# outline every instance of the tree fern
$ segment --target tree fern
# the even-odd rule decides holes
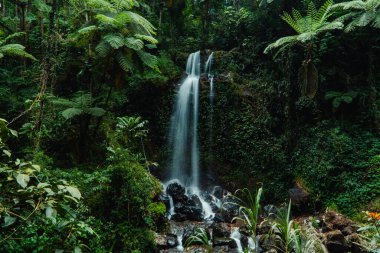
[[[307,3],[307,11],[304,16],[297,10],[293,9],[291,14],[285,11],[281,17],[298,35],[289,36],[281,38],[267,46],[264,52],[267,53],[276,48],[280,48],[279,52],[281,52],[288,47],[300,44],[306,49],[306,59],[303,61],[302,66],[299,70],[299,74],[301,85],[301,90],[303,91],[303,95],[314,97],[316,93],[318,85],[318,73],[316,68],[312,62],[312,50],[315,45],[315,40],[318,36],[320,34],[326,31],[339,29],[343,29],[343,24],[340,20],[327,21],[332,14],[331,9],[332,11],[333,1],[331,0],[327,0],[318,10],[312,1]]]
[[[78,116],[85,114],[90,115],[94,117],[99,117],[104,115],[106,111],[101,108],[93,106],[94,100],[90,93],[78,92],[70,99],[58,98],[52,99],[52,103],[61,107],[66,108],[61,113],[63,117],[67,120],[71,119]]]
[[[134,65],[134,61],[140,59],[141,63],[146,66],[153,69],[158,70],[156,57],[143,50],[154,47],[158,42],[153,36],[155,33],[155,28],[148,20],[131,10],[134,6],[138,6],[138,2],[134,0],[85,0],[89,9],[89,13],[93,13],[93,24],[78,30],[73,37],[78,46],[87,46],[84,42],[95,43],[95,51],[100,58],[113,58],[116,63],[126,72],[130,72],[136,69]],[[79,2],[75,2],[74,5],[79,5]]]

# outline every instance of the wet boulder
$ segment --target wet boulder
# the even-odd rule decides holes
[[[173,199],[174,202],[182,202],[187,200],[186,191],[184,187],[178,183],[176,182],[169,184],[166,189],[166,194],[170,195]]]
[[[278,213],[278,210],[276,206],[272,205],[265,205],[263,208],[263,212],[262,216],[265,218],[271,218],[271,219],[275,218]]]
[[[231,222],[234,217],[238,216],[239,212],[239,206],[235,204],[234,203],[234,199],[231,197],[233,196],[227,196],[223,199],[223,203],[221,207],[221,213],[225,222]]]
[[[211,227],[211,228],[213,232],[213,236],[216,237],[229,237],[230,233],[231,233],[231,229],[228,223],[214,223]]]
[[[221,199],[222,199],[224,194],[224,191],[222,187],[220,186],[216,186],[213,188],[212,195],[214,195],[216,198]]]
[[[198,196],[194,195],[193,195],[189,198],[188,198],[184,201],[179,202],[175,202],[174,208],[175,212],[175,215],[173,215],[172,219],[176,221],[183,221],[187,220],[194,221],[202,221],[203,219],[203,211],[202,204]]]
[[[289,191],[289,196],[293,204],[297,205],[301,205],[305,204],[309,201],[310,195],[305,189],[301,189],[303,188],[296,186],[298,187],[292,188]]]
[[[227,237],[222,238],[220,237],[215,237],[213,241],[213,245],[216,246],[227,246],[231,249],[237,248],[237,244],[235,240],[231,238]]]
[[[176,235],[172,234],[155,234],[155,240],[158,248],[161,249],[167,249],[176,247],[178,244],[178,240]]]

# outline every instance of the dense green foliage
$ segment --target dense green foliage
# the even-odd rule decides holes
[[[240,188],[254,189],[260,181],[265,185],[264,202],[282,202],[288,195],[289,188],[298,185],[311,194],[310,210],[332,207],[352,217],[363,209],[378,209],[380,200],[379,81],[380,53],[380,0],[324,1],[320,0],[228,1],[206,0],[202,1],[73,0],[3,0],[0,7],[0,119],[0,133],[0,248],[8,252],[53,252],[57,249],[80,252],[155,252],[153,232],[165,229],[165,206],[156,200],[162,189],[157,177],[163,177],[168,157],[166,141],[176,84],[180,81],[188,54],[202,49],[202,62],[212,50],[216,57],[212,69],[215,79],[214,108],[211,112],[207,77],[201,79],[200,124],[201,160],[203,171],[229,190]]]

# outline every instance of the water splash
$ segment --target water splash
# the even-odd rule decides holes
[[[234,240],[235,240],[235,241],[237,245],[237,249],[239,253],[243,253],[243,250],[241,242],[241,235],[239,231],[239,228],[237,227],[233,227],[231,231],[231,233],[230,238]]]

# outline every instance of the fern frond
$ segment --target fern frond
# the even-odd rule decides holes
[[[129,11],[125,11],[120,13],[115,16],[115,19],[122,24],[128,25],[129,24],[136,26],[136,33],[141,34],[151,35],[151,34],[155,35],[156,34],[155,30],[156,30],[154,26],[146,19],[140,15],[136,13]]]
[[[158,42],[154,37],[146,35],[138,34],[136,34],[133,36],[139,39],[144,40],[151,43],[152,44],[157,44]]]
[[[126,72],[133,72],[134,68],[134,66],[133,62],[130,58],[130,57],[125,54],[120,52],[116,55],[116,59],[120,67]]]
[[[324,31],[333,30],[339,30],[344,28],[344,24],[342,22],[338,21],[335,21],[328,23],[321,27],[319,29],[320,32]]]
[[[0,46],[4,44],[8,41],[12,39],[20,37],[26,34],[23,32],[16,32],[18,33],[14,33],[6,37],[5,39],[1,40],[0,41]]]
[[[99,117],[103,116],[106,112],[103,108],[95,107],[91,107],[93,108],[86,108],[84,111],[84,113],[88,114],[95,117]]]
[[[118,25],[118,21],[115,19],[106,15],[102,14],[97,14],[95,17],[98,21],[99,22],[102,24],[106,24],[111,25],[117,27]]]
[[[111,1],[115,7],[116,9],[129,10],[136,6],[136,2],[132,0],[111,0]]]
[[[61,112],[62,116],[67,120],[68,120],[75,117],[80,115],[84,113],[82,109],[76,108],[68,108]]]
[[[264,53],[268,53],[272,50],[274,49],[282,46],[289,43],[296,43],[297,41],[298,35],[294,35],[292,36],[287,36],[279,39],[273,43],[272,43],[265,48]]]
[[[327,19],[329,17],[330,13],[331,6],[333,5],[333,0],[326,0],[322,6],[320,8],[318,12],[317,19],[318,20],[323,21]]]
[[[97,29],[97,26],[93,25],[89,26],[88,26],[78,30],[77,33],[81,35],[88,36],[92,35],[93,33],[97,31],[98,27]]]
[[[374,28],[378,28],[379,30],[380,26],[380,10],[376,15],[376,17],[373,22],[372,25]]]
[[[365,10],[365,2],[364,2],[361,0],[353,0],[355,1],[350,1],[339,3],[333,5],[333,9],[337,9],[339,8],[345,10],[361,10],[359,11]]]
[[[27,58],[34,60],[38,60],[35,57],[25,51],[25,47],[19,44],[6,44],[8,45],[1,46],[0,49],[0,53],[5,56],[15,56]]]
[[[132,49],[136,51],[137,51],[141,50],[144,46],[144,42],[142,40],[131,37],[129,37],[124,40],[125,44],[127,47]]]
[[[77,92],[72,99],[76,107],[83,108],[91,107],[93,102],[93,98],[92,98],[91,94],[90,94],[86,92]]]
[[[48,5],[44,2],[46,1],[40,0],[33,0],[32,4],[38,11],[43,13],[47,13],[51,12],[52,7]]]
[[[356,26],[360,27],[364,27],[370,24],[375,18],[374,13],[370,12],[364,12],[357,20]]]
[[[103,37],[104,41],[106,41],[113,49],[117,49],[123,46],[124,46],[124,39],[121,34],[108,34]]]
[[[101,57],[105,57],[111,53],[112,52],[112,48],[109,43],[105,42],[107,41],[102,40],[96,47],[95,50],[99,55]]]
[[[143,63],[145,65],[157,71],[159,71],[158,66],[158,61],[157,57],[149,53],[143,51],[139,51],[137,52],[139,57]]]
[[[94,9],[100,9],[104,11],[114,12],[115,10],[114,5],[108,1],[106,0],[87,0],[87,4],[89,8]]]
[[[281,18],[293,29],[298,33],[302,33],[302,31],[298,24],[297,23],[292,17],[289,13],[285,12],[284,12],[282,16],[281,14]]]
[[[307,14],[308,18],[309,18],[313,21],[315,22],[319,21],[318,16],[318,11],[314,3],[314,2],[311,1],[308,6]]]

